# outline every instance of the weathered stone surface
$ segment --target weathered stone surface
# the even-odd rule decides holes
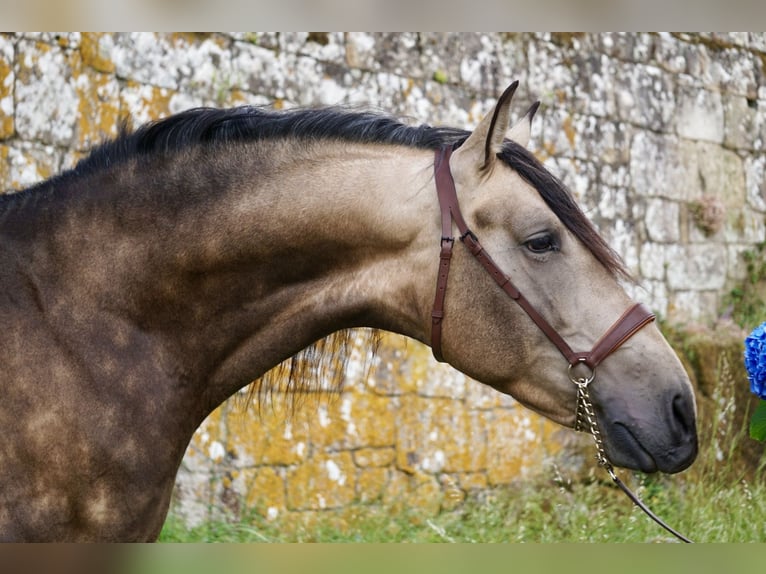
[[[754,150],[763,150],[765,145],[764,138],[764,116],[758,113],[756,99],[731,94],[724,99],[724,108],[725,132],[724,143],[728,148]]]
[[[675,202],[662,199],[650,199],[647,203],[645,224],[649,239],[656,242],[665,243],[671,243],[678,242],[680,238],[679,217],[679,204]]]
[[[723,246],[712,244],[693,244],[684,247],[674,246],[669,250],[667,273],[668,284],[671,289],[686,290],[711,290],[722,289],[726,280],[726,250]]]
[[[391,398],[378,396],[374,394],[343,393],[338,397],[330,400],[318,406],[317,424],[312,424],[312,442],[317,445],[334,449],[351,449],[365,447],[391,447],[395,441],[395,421],[397,404]]]
[[[745,159],[747,205],[753,210],[761,213],[766,212],[766,155],[759,154]]]
[[[438,398],[408,397],[402,404],[397,423],[396,449],[397,453],[396,463],[398,468],[410,472],[419,471],[429,473],[485,470],[487,464],[487,454],[485,411],[467,411],[461,402]]]
[[[364,503],[379,502],[388,488],[391,471],[388,467],[377,467],[375,468],[365,468],[360,470],[358,474],[356,497],[359,502]]]
[[[244,504],[246,508],[254,510],[263,516],[273,520],[283,515],[287,508],[286,499],[286,482],[281,469],[267,466],[258,468],[241,470],[238,476],[238,492],[244,493]]]
[[[57,173],[60,168],[61,158],[60,152],[51,146],[25,142],[21,145],[7,148],[8,176],[7,184],[1,187],[9,189],[17,189],[29,186]]]
[[[508,484],[532,475],[541,469],[543,461],[547,453],[556,451],[558,447],[555,443],[547,444],[547,438],[556,426],[522,409],[505,410],[497,409],[492,414],[488,428],[488,437],[487,478],[490,485]]]
[[[337,453],[318,454],[295,468],[288,471],[287,476],[287,507],[292,510],[320,510],[345,506],[351,503],[356,498],[356,471],[350,451]]]
[[[14,102],[14,94],[15,74],[13,68],[14,52],[14,46],[7,38],[0,36],[0,140],[8,138],[12,136],[14,132],[14,119],[15,115]]]
[[[678,102],[678,111],[675,118],[677,133],[684,138],[709,141],[721,144],[724,138],[724,110],[720,93],[706,90],[700,87],[681,84],[679,88]]]
[[[630,171],[633,188],[642,195],[663,197],[674,200],[684,201],[702,194],[698,175],[699,171],[698,158],[695,145],[692,141],[680,140],[675,136],[659,134],[648,131],[640,131],[635,135],[631,149]]]
[[[383,467],[388,466],[394,462],[395,458],[395,450],[391,447],[385,447],[381,448],[361,448],[353,452],[353,458],[356,465],[362,467]]]
[[[78,101],[76,90],[75,72],[79,66],[80,58],[78,52],[69,52],[58,46],[52,46],[46,43],[23,40],[18,43],[18,61],[17,65],[15,122],[17,131],[23,140],[36,141],[66,147],[75,145],[75,131],[78,111]]]

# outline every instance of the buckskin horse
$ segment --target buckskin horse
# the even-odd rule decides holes
[[[190,110],[121,134],[100,146],[70,170],[21,192],[0,196],[0,538],[4,540],[156,540],[165,519],[177,469],[196,427],[223,401],[282,362],[335,332],[358,326],[393,331],[431,345],[437,358],[564,426],[576,425],[577,382],[596,380],[588,389],[607,457],[619,467],[675,473],[691,465],[697,451],[694,393],[683,367],[643,306],[632,302],[620,284],[628,272],[562,184],[526,148],[536,104],[510,128],[513,83],[475,130],[409,125],[382,114],[337,108],[273,111],[252,107]]]

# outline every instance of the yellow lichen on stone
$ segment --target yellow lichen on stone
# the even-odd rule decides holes
[[[388,485],[391,471],[387,468],[381,467],[375,467],[371,468],[364,468],[359,471],[357,482],[357,499],[363,503],[370,503],[381,499]]]
[[[103,39],[107,37],[107,33],[82,33],[80,49],[84,65],[88,66],[99,72],[111,74],[115,71],[115,65],[110,56],[104,49]]]
[[[88,69],[79,69],[75,76],[76,89],[78,100],[77,144],[80,149],[86,149],[109,138],[116,136],[120,112],[119,101],[119,84],[110,76],[93,72]]]
[[[487,488],[488,484],[487,474],[484,472],[474,472],[470,473],[463,473],[458,475],[458,483],[461,489],[468,491],[469,490],[481,490]]]
[[[426,472],[470,472],[482,470],[487,467],[487,451],[482,422],[483,415],[481,411],[468,412],[462,401],[439,398],[426,398],[415,396],[403,397],[400,413],[401,419],[397,423],[397,467],[408,472],[419,470]]]
[[[244,499],[246,507],[257,512],[268,519],[275,519],[284,513],[287,507],[285,481],[275,468],[265,466],[255,469],[247,469],[241,472],[245,488]]]
[[[526,477],[542,467],[543,455],[541,444],[544,438],[542,432],[542,426],[539,418],[529,411],[520,409],[497,409],[493,411],[494,419],[489,426],[488,437],[489,462],[488,467],[488,480],[491,485],[507,484]]]
[[[8,104],[12,107],[12,90],[14,77],[11,62],[7,62],[2,58],[0,58],[0,140],[13,136],[14,132],[14,120],[13,115],[4,112],[5,106],[3,100],[8,100]]]
[[[391,398],[368,393],[343,392],[338,396],[330,396],[319,406],[317,416],[311,426],[313,444],[320,446],[330,446],[334,448],[351,449],[365,447],[378,447],[393,446],[395,439],[395,411]]]
[[[393,512],[402,514],[415,510],[413,516],[420,518],[424,516],[433,516],[439,513],[444,496],[441,486],[434,476],[420,472],[410,474],[396,471],[392,471],[390,480],[383,497],[383,504]]]
[[[175,92],[169,89],[138,83],[134,81],[128,81],[120,91],[120,110],[119,115],[120,121],[126,120],[135,128],[147,122],[171,115],[170,103]]]
[[[8,164],[8,160],[9,148],[6,146],[0,145],[0,193],[5,192],[10,186],[10,172]]]
[[[287,478],[287,505],[290,510],[320,510],[345,506],[351,503],[356,498],[356,469],[349,451],[334,453],[317,453],[313,457],[296,468],[289,470]]]
[[[276,398],[261,406],[259,410],[254,408],[229,408],[226,413],[228,435],[227,443],[238,447],[240,458],[248,463],[272,465],[294,465],[303,461],[309,456],[309,439],[310,427],[307,413],[301,410],[293,412],[287,401]]]
[[[382,448],[361,448],[353,452],[354,461],[357,466],[364,467],[382,467],[391,465],[394,461],[395,457],[395,449],[391,447],[386,447]]]
[[[225,427],[224,422],[225,418],[222,416],[223,406],[208,416],[192,437],[187,452],[192,453],[201,453],[206,457],[211,458],[211,445],[215,443],[220,444],[224,443],[224,433]]]

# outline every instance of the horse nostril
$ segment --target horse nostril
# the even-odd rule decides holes
[[[696,435],[696,425],[694,408],[686,394],[676,394],[672,401],[672,410],[673,420],[676,421],[680,428],[679,430],[685,435]]]

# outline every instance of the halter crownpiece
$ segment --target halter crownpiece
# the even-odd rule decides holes
[[[596,367],[642,328],[654,320],[656,316],[642,304],[636,303],[629,307],[601,337],[589,352],[574,352],[552,325],[540,314],[492,259],[479,242],[478,238],[468,227],[461,213],[454,182],[449,165],[452,147],[443,147],[435,152],[434,169],[436,188],[441,214],[441,246],[437,285],[432,313],[431,345],[434,356],[438,361],[443,362],[441,338],[446,292],[454,243],[453,221],[460,234],[459,239],[482,265],[503,291],[520,306],[545,335],[558,349],[568,362],[567,374],[577,388],[577,398],[575,430],[591,433],[596,444],[598,464],[606,469],[613,481],[626,495],[654,521],[683,542],[692,542],[668,525],[648,508],[618,477],[606,455],[592,402],[588,392],[588,385],[595,379]],[[576,376],[574,369],[582,363],[591,370],[587,376]]]

